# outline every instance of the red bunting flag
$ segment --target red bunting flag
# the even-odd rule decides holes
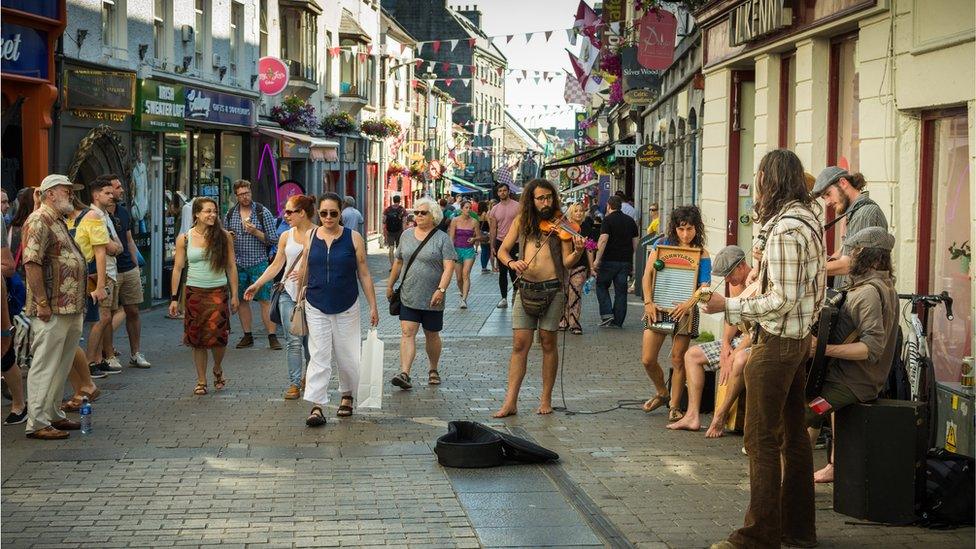
[[[474,48],[476,43],[476,38],[469,38],[468,40],[468,44],[470,48]]]
[[[339,55],[342,48],[338,47],[332,47],[334,48],[329,48],[328,52],[330,56],[335,57]]]
[[[373,46],[371,44],[366,46],[366,53],[367,55],[371,54]]]
[[[356,55],[360,63],[365,63],[367,58],[368,57],[366,53],[360,53]]]
[[[419,70],[424,60],[422,59],[416,59],[415,62],[415,69],[418,70]]]
[[[438,53],[440,48],[441,42],[440,40],[436,40],[432,42],[433,48],[434,53]]]
[[[442,70],[446,73],[448,70],[449,72],[450,64],[449,62],[448,62],[442,62],[441,65]]]
[[[444,81],[445,83],[448,87],[452,85],[454,79],[452,78],[445,78]]]
[[[499,66],[496,70],[497,73],[500,78],[503,74],[504,68],[500,67]]]

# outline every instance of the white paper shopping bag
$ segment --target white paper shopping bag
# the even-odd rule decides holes
[[[382,401],[384,343],[379,339],[376,328],[371,328],[362,348],[360,371],[360,380],[356,398],[359,408],[371,408],[380,409]]]

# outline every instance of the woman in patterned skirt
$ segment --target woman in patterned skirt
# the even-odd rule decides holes
[[[185,264],[187,268],[184,325],[184,343],[192,348],[197,375],[197,382],[192,394],[207,395],[207,350],[211,352],[214,363],[213,370],[214,388],[220,391],[226,384],[221,365],[228,341],[230,326],[230,314],[238,309],[238,279],[234,253],[233,236],[222,228],[217,203],[210,198],[200,197],[193,201],[192,214],[193,223],[189,231],[177,237],[172,282],[172,298],[169,308],[170,314],[175,315],[179,301],[180,279]]]
[[[573,334],[578,335],[583,334],[580,322],[581,304],[583,293],[583,285],[588,277],[594,275],[592,251],[588,250],[582,254],[577,262],[569,271],[569,280],[568,297],[564,315],[560,323],[560,330],[571,330]],[[569,205],[567,212],[567,218],[578,225],[582,225],[587,213],[580,202]]]

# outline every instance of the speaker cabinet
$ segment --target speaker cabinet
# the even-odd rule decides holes
[[[923,501],[925,482],[925,458],[928,434],[927,408],[923,403],[882,399],[870,404],[854,404],[836,413],[835,452],[835,474],[833,508],[836,512],[853,517],[883,523],[907,523],[916,520],[916,506]]]

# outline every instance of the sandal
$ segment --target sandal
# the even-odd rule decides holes
[[[219,372],[215,370],[213,373],[214,377],[214,384],[215,390],[222,390],[225,386],[227,381],[223,376],[223,372],[221,369]]]
[[[674,422],[678,421],[684,417],[684,413],[677,407],[672,407],[674,408],[669,408],[669,413],[668,422]]]
[[[391,381],[391,384],[395,386],[399,387],[404,390],[408,390],[412,388],[411,379],[409,375],[403,372],[399,372]]]
[[[79,411],[83,403],[83,398],[88,395],[83,393],[82,395],[75,395],[68,399],[63,401],[60,407],[62,411],[67,412],[75,412]],[[89,402],[91,399],[89,396]]]
[[[437,370],[429,370],[429,385],[441,385],[441,379]]]
[[[197,383],[192,393],[197,396],[208,395],[207,385],[206,383]]]
[[[646,412],[651,412],[662,406],[667,403],[667,399],[669,399],[670,395],[667,394],[663,395],[657,395],[648,400],[643,404],[642,409]]]
[[[310,414],[306,420],[306,425],[310,427],[316,427],[321,426],[326,424],[326,420],[324,416],[322,408],[319,406],[314,406],[311,410]]]
[[[350,395],[343,395],[340,400],[340,404],[336,413],[337,417],[349,417],[353,415],[353,409],[354,397]]]

